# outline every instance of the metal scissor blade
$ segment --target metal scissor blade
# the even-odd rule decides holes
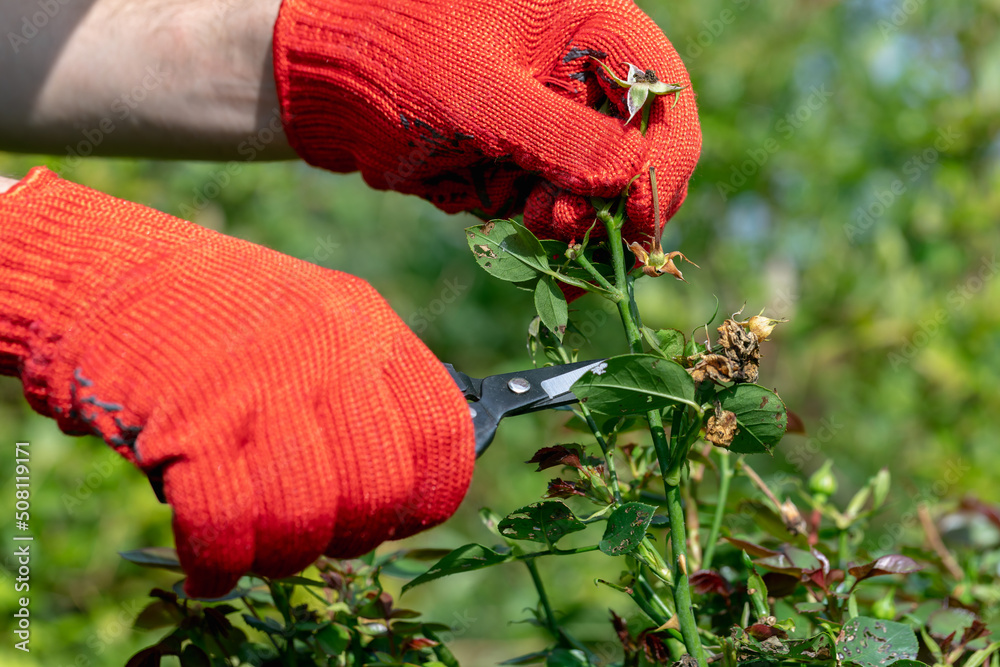
[[[465,397],[471,400],[470,411],[475,427],[477,456],[481,455],[492,441],[499,423],[505,416],[519,414],[566,405],[577,401],[570,389],[573,383],[589,370],[603,362],[603,360],[588,361],[491,376],[481,379],[472,378],[454,369],[450,364],[446,366]]]
[[[571,388],[574,383],[587,373],[605,363],[605,360],[597,360],[592,362],[588,362],[585,366],[568,371],[562,374],[548,379],[541,382],[541,386],[551,400],[559,400],[561,396],[567,395],[572,396],[573,402],[577,399],[572,393]]]

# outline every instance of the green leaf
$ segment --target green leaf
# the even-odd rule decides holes
[[[246,596],[250,593],[250,589],[243,586],[243,582],[246,577],[242,577],[238,585],[228,593],[220,597],[214,598],[190,598],[185,592],[183,586],[186,579],[181,579],[172,585],[171,590],[177,595],[179,600],[194,599],[205,602],[218,602],[235,599]]]
[[[873,510],[879,509],[885,501],[888,495],[890,488],[890,473],[888,469],[884,467],[872,478],[871,483],[873,502]]]
[[[805,540],[804,535],[800,541],[789,534],[788,528],[781,516],[767,503],[759,500],[743,499],[736,505],[741,516],[750,517],[757,528],[781,541],[789,541],[802,544]]]
[[[542,323],[549,329],[556,338],[561,342],[568,322],[568,307],[565,297],[551,276],[543,276],[537,283],[534,293],[534,306]]]
[[[668,329],[654,330],[648,327],[642,327],[642,333],[648,344],[666,358],[671,359],[683,355],[685,347],[685,338],[683,333],[675,329]]]
[[[423,625],[423,632],[424,636],[433,641],[438,642],[437,646],[431,648],[440,663],[446,667],[460,667],[459,663],[451,651],[437,634],[437,629],[445,633],[451,630],[446,626],[442,626],[438,624],[432,624],[428,623]]]
[[[906,659],[912,660],[916,658],[918,650],[917,638],[909,625],[866,617],[856,617],[845,623],[837,643],[836,651],[838,660],[846,664],[855,664],[861,667],[882,667]]]
[[[149,547],[140,549],[119,552],[120,557],[128,561],[144,567],[160,568],[178,572],[183,572],[175,549],[168,547]]]
[[[654,355],[632,354],[609,358],[604,363],[582,376],[572,387],[574,394],[592,410],[611,415],[643,414],[651,410],[657,410],[672,404],[682,403],[701,409],[694,401],[695,386],[686,370],[675,362]]]
[[[562,336],[558,338],[546,327],[542,326],[541,318],[536,316],[529,322],[527,344],[529,354],[534,365],[541,366],[547,363],[538,353],[542,353],[550,361],[557,363],[562,363],[562,359],[558,353],[558,351]],[[568,329],[572,330],[572,325],[568,325]],[[586,432],[590,433],[589,428]]]
[[[723,409],[735,413],[739,429],[730,446],[730,451],[738,453],[770,453],[771,449],[781,440],[787,425],[787,411],[781,399],[773,392],[763,387],[752,384],[739,384],[720,391],[717,395]]]
[[[1000,641],[997,641],[990,644],[972,654],[963,665],[963,667],[979,667],[984,664],[990,657],[1000,649]],[[896,664],[898,665],[902,664],[902,662]]]
[[[267,634],[274,634],[281,635],[284,631],[284,627],[273,618],[267,617],[260,619],[248,614],[243,614],[243,620],[250,627]]]
[[[545,273],[550,271],[544,248],[531,232],[518,223],[508,220],[492,220],[492,221],[466,229],[467,241],[476,258],[477,263],[493,276],[509,282],[521,282],[536,278],[539,273]]]
[[[211,667],[211,661],[207,653],[201,648],[193,644],[187,644],[179,657],[180,664],[186,667]]]
[[[499,664],[504,666],[509,665],[518,665],[537,664],[545,661],[551,651],[545,650],[524,655],[509,659]]]
[[[860,489],[852,498],[843,514],[847,519],[852,520],[858,516],[867,502],[871,494],[871,489],[868,485]]]
[[[576,649],[555,648],[549,654],[545,662],[546,667],[589,667],[591,663],[587,659],[583,651]]]
[[[586,527],[563,502],[555,500],[533,503],[514,511],[501,521],[498,527],[502,535],[508,538],[554,544],[565,535],[582,530]]]
[[[693,338],[687,340],[684,346],[683,355],[687,357],[693,356],[708,351],[708,346],[698,342]]]
[[[183,620],[184,617],[175,604],[169,604],[162,600],[156,600],[143,609],[136,618],[133,624],[134,628],[146,630],[154,630],[160,628],[172,626]]]
[[[317,631],[315,635],[317,644],[322,651],[328,655],[332,656],[342,654],[350,644],[351,638],[351,634],[349,629],[342,625],[333,623]]]
[[[548,261],[554,263],[567,262],[566,256],[565,256],[568,246],[566,242],[551,239],[539,240]]]
[[[603,537],[598,548],[607,555],[617,556],[629,553],[642,541],[653,518],[656,508],[652,506],[636,502],[630,502],[616,509],[609,518]]]
[[[414,549],[397,552],[397,557],[390,559],[380,567],[380,572],[383,574],[408,580],[424,572],[428,562],[435,562],[450,553],[449,549],[429,549]]]
[[[512,558],[512,554],[502,554],[478,544],[468,544],[454,550],[439,561],[424,573],[404,585],[402,589],[403,593],[414,587],[436,579],[454,574],[481,569],[505,562]]]

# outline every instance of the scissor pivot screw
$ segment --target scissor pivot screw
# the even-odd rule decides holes
[[[470,416],[473,420],[474,419],[476,418],[478,414],[476,408],[470,405],[469,408]]]
[[[530,382],[524,378],[516,377],[508,381],[508,388],[513,392],[517,394],[522,394],[528,392],[531,388]]]

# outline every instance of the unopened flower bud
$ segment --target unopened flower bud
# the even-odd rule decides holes
[[[838,487],[836,478],[832,471],[833,460],[827,460],[809,479],[809,489],[811,493],[818,497],[822,496],[822,502],[836,493]]]
[[[881,598],[873,603],[871,609],[873,617],[883,620],[893,620],[896,615],[896,608],[894,602],[894,589],[890,589],[883,598]]]

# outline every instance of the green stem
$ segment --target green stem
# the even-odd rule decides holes
[[[655,623],[657,627],[661,626],[669,620],[669,617],[663,615],[646,597],[637,582],[634,582],[630,596],[640,609]]]
[[[614,287],[593,265],[585,256],[582,251],[574,256],[574,261],[591,275],[595,282],[608,292],[607,298],[616,303],[625,300],[625,296],[622,291]]]
[[[666,622],[675,615],[655,591],[644,573],[640,571],[636,580],[642,591],[644,597],[664,620],[658,624],[661,625]],[[678,638],[681,638],[680,633],[675,631]]]
[[[639,591],[632,597],[641,596],[646,607],[640,606],[650,617],[656,623],[657,627],[664,625],[674,614],[664,603],[646,578],[641,569],[634,582]],[[679,662],[685,651],[681,633],[676,629],[666,630],[670,636],[666,643],[674,662]],[[651,611],[657,615],[652,615]]]
[[[545,625],[554,638],[560,639],[561,634],[558,626],[546,592],[535,563],[533,560],[523,560],[530,573],[534,585],[539,596],[540,603],[542,606],[545,617],[544,621]]]
[[[671,429],[675,444],[674,451],[670,451],[663,428],[660,412],[655,410],[648,413],[647,417],[665,484],[671,540],[674,562],[674,590],[675,608],[686,649],[700,667],[707,667],[707,659],[703,649],[693,611],[686,562],[686,532],[679,485],[679,475],[673,474],[673,467],[681,465],[689,443],[686,438],[681,439],[680,421],[686,411],[679,406],[674,409],[676,428]],[[604,220],[608,233],[608,245],[612,256],[616,287],[630,295],[628,300],[617,304],[631,351],[635,353],[642,352],[641,336],[632,315],[634,299],[627,287],[624,259],[620,230],[620,221],[605,215]]]
[[[681,631],[687,650],[695,659],[700,667],[707,667],[707,659],[703,649],[692,607],[688,573],[686,565],[686,534],[679,486],[667,486],[668,512],[671,527],[670,537],[675,563],[675,579],[674,590],[675,606]]]
[[[613,450],[607,443],[599,427],[594,420],[591,412],[585,405],[580,403],[579,408],[602,450],[607,468],[611,487],[614,498],[616,504],[622,504],[622,497],[615,463]]]
[[[841,530],[839,535],[838,552],[839,566],[846,569],[848,561],[848,530]]]
[[[710,569],[715,549],[723,519],[731,480],[733,474],[729,465],[729,452],[724,450],[718,450],[719,460],[719,488],[717,494],[717,502],[712,525],[707,540],[702,565],[702,569]]]
[[[589,408],[581,402],[578,407],[589,427],[593,433],[603,453],[616,506],[622,503],[622,499],[618,477],[615,464],[613,448],[606,441],[600,428],[596,423]],[[572,360],[561,345],[558,349],[558,353],[563,362],[567,364]]]
[[[631,291],[627,282],[622,243],[620,222],[609,217],[605,222],[608,236],[607,242],[612,256],[612,262],[615,278],[615,285],[618,291],[629,297],[624,300],[616,302],[625,330],[631,353],[642,353],[643,351],[640,332],[633,317]]]

